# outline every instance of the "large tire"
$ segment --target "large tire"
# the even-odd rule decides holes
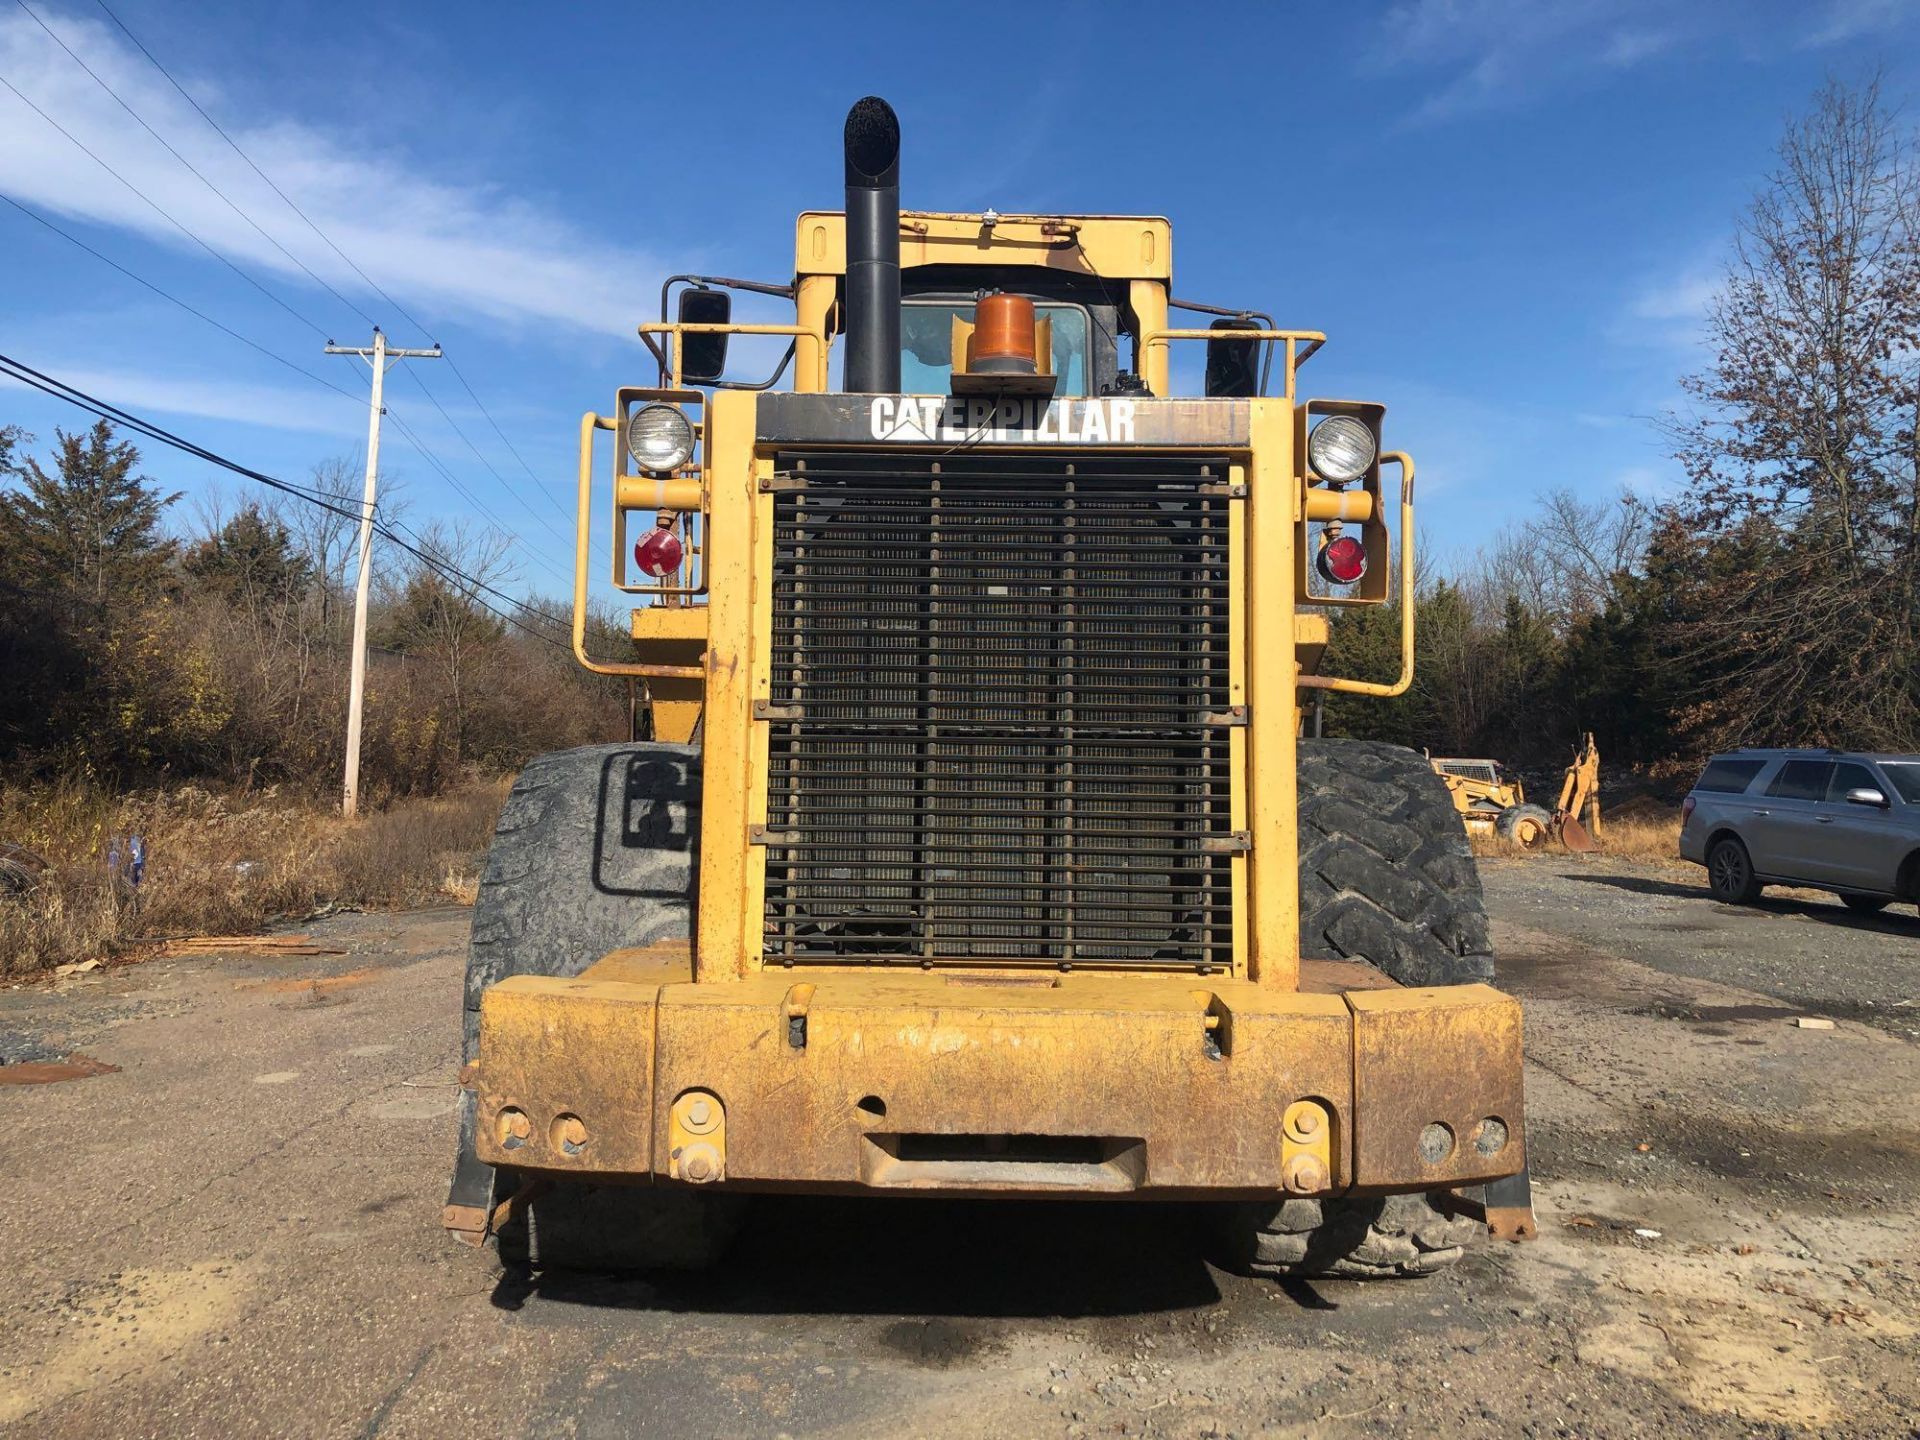
[[[1297,742],[1302,951],[1307,957],[1363,960],[1404,985],[1424,987],[1489,981],[1493,975],[1490,936],[1479,878],[1449,791],[1422,756],[1396,746],[1347,740],[1303,739]],[[1292,1199],[1231,1207],[1228,1218],[1226,1259],[1237,1269],[1266,1276],[1364,1278],[1427,1275],[1455,1261],[1480,1227],[1478,1222],[1444,1213],[1423,1193],[1356,1199]]]
[[[1545,843],[1552,833],[1553,814],[1540,806],[1529,803],[1513,806],[1501,812],[1495,823],[1496,834],[1503,840],[1522,848],[1535,848]]]
[[[476,1057],[481,996],[489,986],[514,975],[571,977],[616,948],[691,939],[696,921],[701,770],[700,748],[659,742],[584,747],[540,756],[522,770],[501,812],[474,905],[465,986],[464,1058]],[[559,1182],[537,1195],[524,1216],[499,1236],[502,1259],[561,1267],[611,1270],[696,1267],[714,1258],[732,1227],[737,1199],[652,1186],[604,1187]],[[462,1164],[472,1166],[472,1092],[467,1091],[462,1119]],[[525,1177],[502,1171],[492,1187],[496,1199],[512,1193]]]
[[[1427,1276],[1457,1261],[1483,1227],[1476,1219],[1443,1213],[1422,1193],[1351,1200],[1288,1199],[1277,1206],[1257,1205],[1232,1229],[1234,1269],[1277,1278],[1306,1276],[1361,1279]]]
[[[1416,752],[1383,743],[1305,738],[1297,742],[1302,954],[1310,958],[1365,960],[1403,985],[1420,987],[1489,981],[1493,976],[1490,937],[1479,878],[1463,829],[1443,781]]]
[[[465,987],[465,1059],[474,1058],[483,990],[511,975],[573,976],[615,948],[691,938],[695,919],[700,809],[700,753],[696,747],[660,743],[587,746],[537,757],[519,774],[500,815],[474,903]]]

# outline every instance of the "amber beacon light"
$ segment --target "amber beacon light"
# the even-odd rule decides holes
[[[1037,370],[1035,312],[1032,301],[1022,296],[1000,293],[981,298],[976,309],[971,368],[975,373],[1034,375]]]

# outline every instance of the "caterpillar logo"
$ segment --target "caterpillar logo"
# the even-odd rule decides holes
[[[873,440],[900,443],[996,444],[1012,443],[1131,444],[1135,441],[1135,401],[1128,399],[1050,400],[1011,397],[996,399],[961,397],[874,395],[870,405],[870,433]]]

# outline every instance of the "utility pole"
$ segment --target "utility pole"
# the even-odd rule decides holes
[[[359,557],[352,645],[342,812],[347,817],[356,815],[365,681],[368,612],[371,572],[371,546],[375,508],[384,375],[392,363],[402,359],[441,358],[438,342],[431,350],[388,348],[383,332],[375,326],[371,348],[339,347],[328,341],[324,352],[329,355],[353,355],[368,361],[372,376],[371,398],[367,460],[359,538]]]

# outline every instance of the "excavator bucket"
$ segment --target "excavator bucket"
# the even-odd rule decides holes
[[[1566,815],[1559,825],[1559,837],[1563,845],[1568,851],[1576,853],[1588,853],[1596,850],[1598,846],[1583,824],[1574,815]]]

